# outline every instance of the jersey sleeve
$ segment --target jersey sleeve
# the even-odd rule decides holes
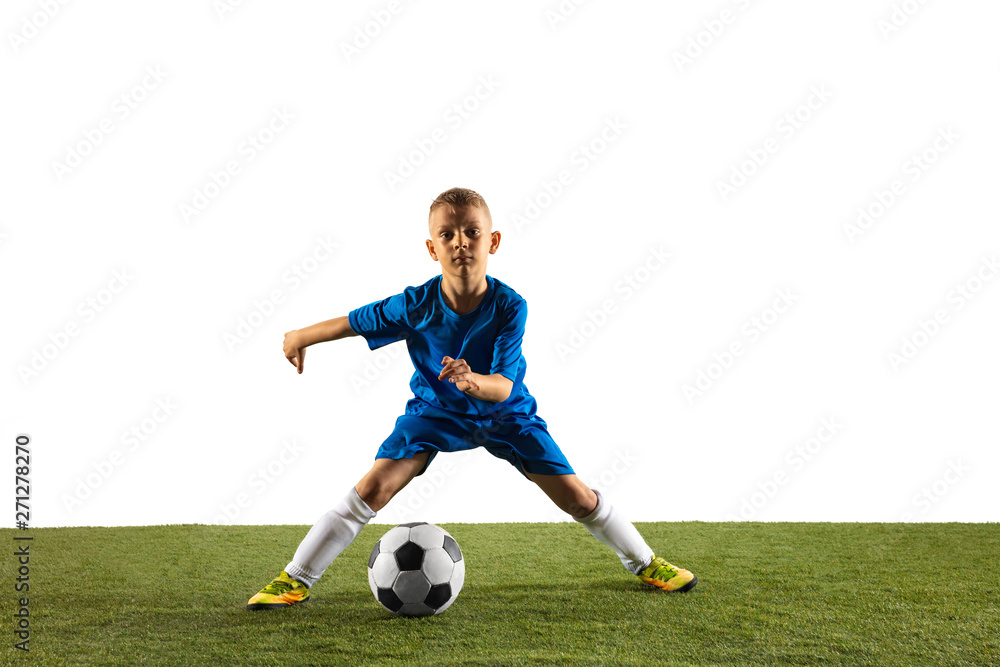
[[[527,303],[523,299],[513,304],[506,310],[507,320],[501,327],[496,338],[490,374],[500,374],[516,383],[517,379],[519,362],[521,358],[521,347],[527,315]]]
[[[353,331],[365,338],[370,349],[374,350],[407,337],[409,332],[409,327],[405,303],[405,297],[402,293],[363,306],[349,312],[348,317],[350,326]]]

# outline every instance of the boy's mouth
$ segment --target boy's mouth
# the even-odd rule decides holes
[[[454,259],[454,261],[460,262],[465,261],[471,261],[472,258],[469,256],[460,256]]]

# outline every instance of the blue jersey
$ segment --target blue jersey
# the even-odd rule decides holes
[[[416,287],[409,286],[401,293],[352,310],[348,316],[352,330],[366,339],[371,350],[404,339],[415,371],[409,384],[415,398],[407,402],[407,414],[418,414],[424,404],[476,419],[498,414],[533,417],[536,411],[536,403],[523,382],[526,366],[521,347],[527,313],[526,301],[509,286],[487,274],[488,289],[480,304],[471,312],[459,316],[445,304],[440,292],[441,274]],[[465,360],[473,372],[484,375],[500,374],[514,382],[511,394],[504,403],[496,403],[477,399],[463,393],[452,382],[438,380],[444,356]]]

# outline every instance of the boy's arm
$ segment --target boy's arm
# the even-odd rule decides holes
[[[303,372],[304,364],[305,348],[316,343],[325,342],[359,335],[351,329],[348,320],[348,315],[318,323],[302,329],[287,332],[284,337],[283,350],[286,358],[296,367],[299,374]]]
[[[474,398],[494,402],[505,402],[513,390],[513,381],[500,374],[484,375],[472,372],[466,361],[445,356],[442,361],[443,367],[438,379],[452,383],[461,391]]]
[[[513,382],[501,374],[483,375],[472,373],[473,377],[479,388],[475,390],[471,389],[464,392],[477,399],[500,403],[507,400],[512,392],[513,386]]]

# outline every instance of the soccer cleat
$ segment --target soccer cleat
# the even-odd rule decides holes
[[[686,592],[694,588],[698,580],[696,576],[691,572],[674,566],[662,558],[655,556],[649,565],[637,574],[639,578],[646,585],[658,588],[666,592]]]
[[[275,578],[266,586],[249,600],[246,609],[251,610],[273,608],[283,608],[307,600],[310,594],[307,586],[301,582],[290,577],[286,572],[282,571],[279,576]]]

